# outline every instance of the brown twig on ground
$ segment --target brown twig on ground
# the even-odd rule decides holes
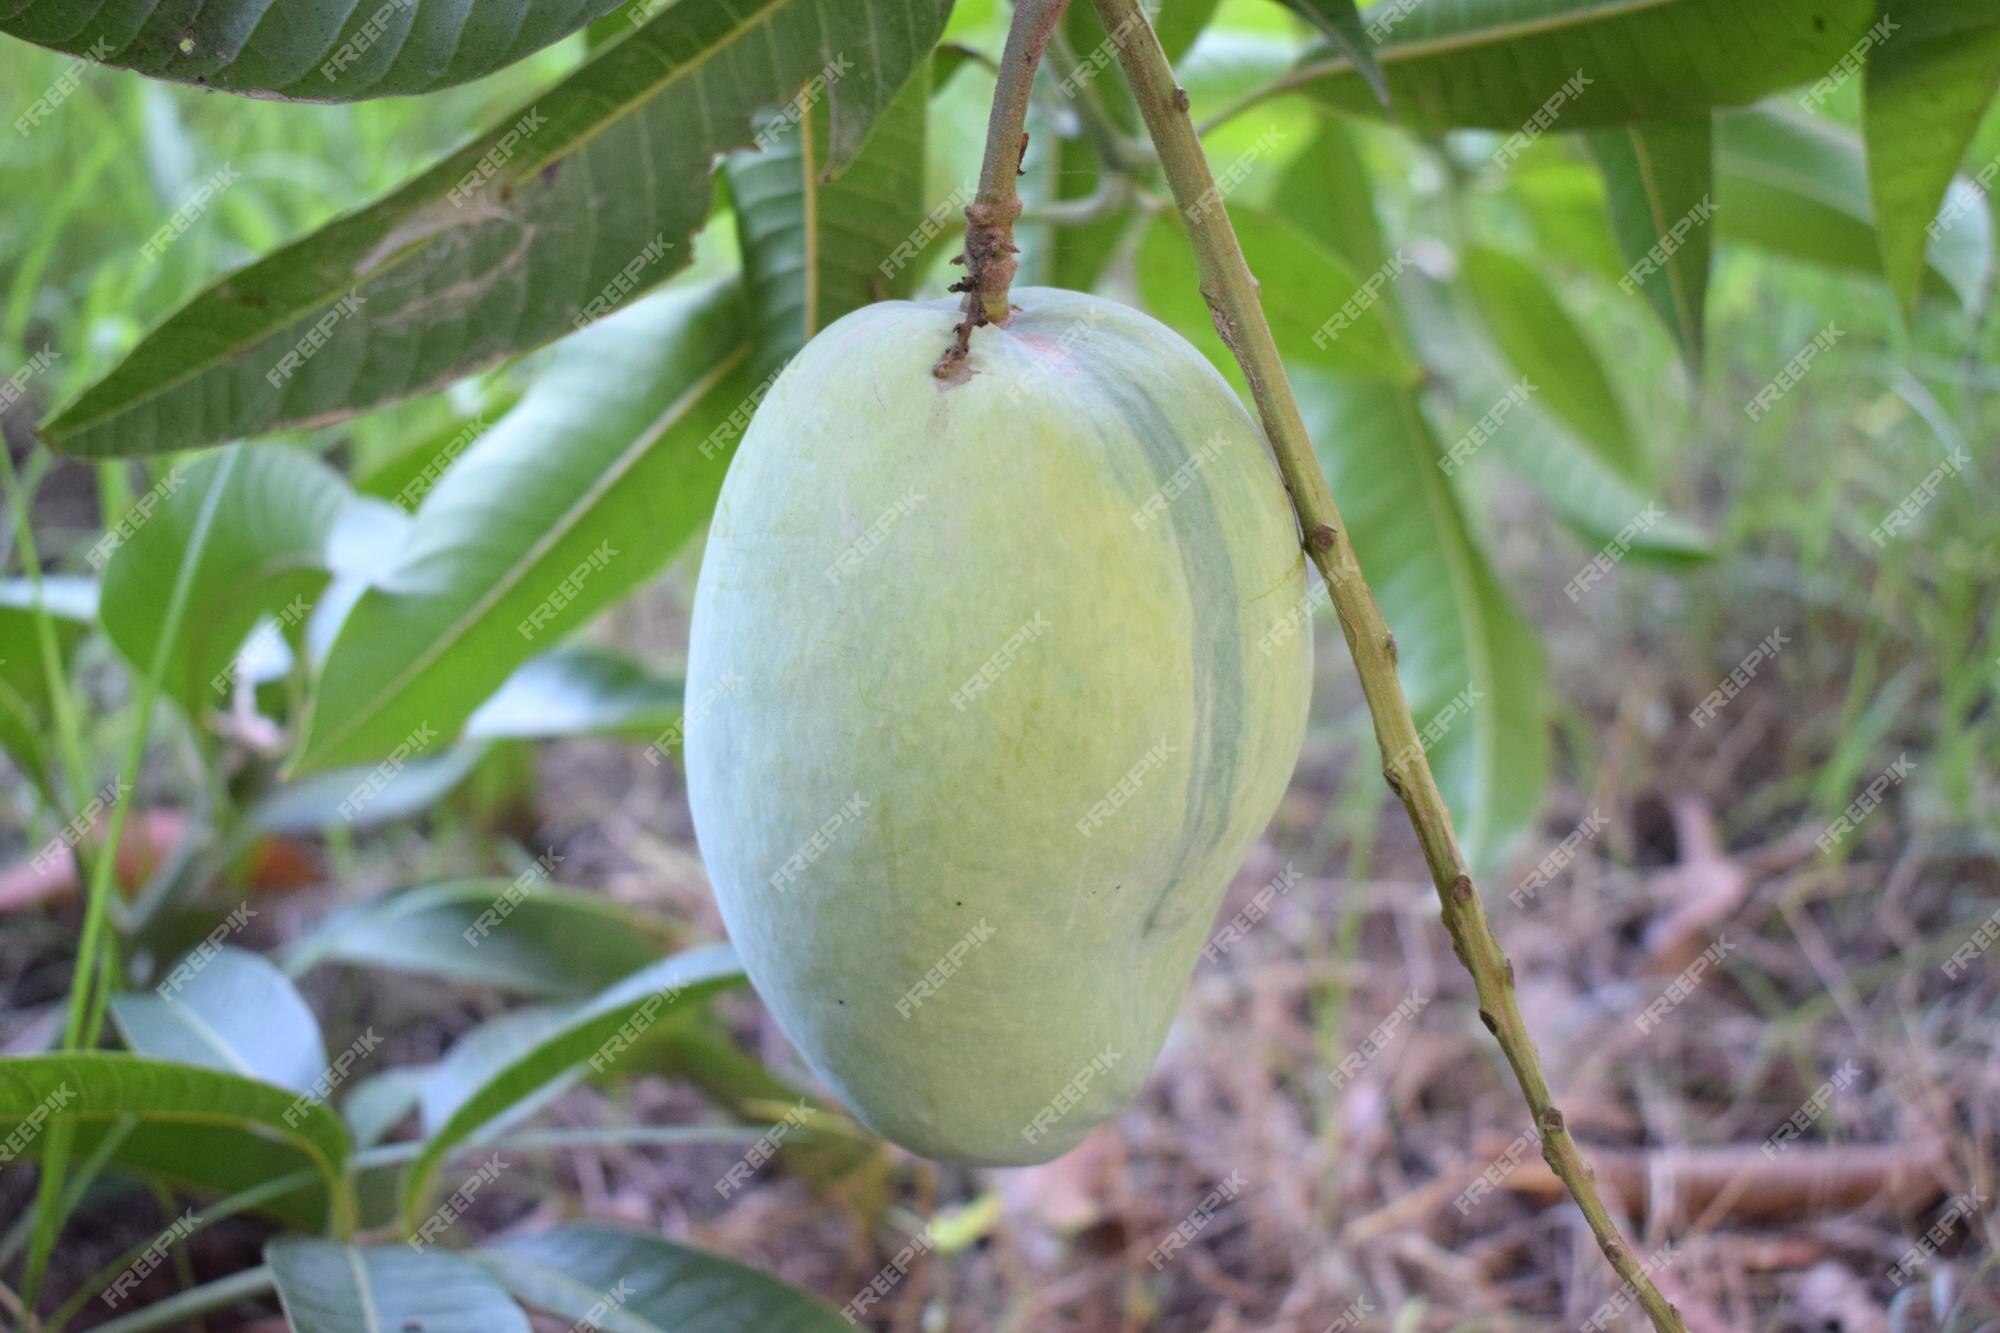
[[[1009,290],[1018,266],[1012,235],[1022,208],[1017,183],[1027,148],[1025,125],[1035,74],[1069,0],[1018,0],[997,77],[978,192],[966,209],[965,251],[959,258],[968,272],[951,290],[965,293],[965,319],[956,327],[954,341],[937,362],[933,372],[939,379],[956,380],[962,373],[972,331],[984,324],[1004,325],[1009,319]]]
[[[1326,581],[1369,706],[1388,783],[1404,805],[1434,880],[1454,950],[1474,978],[1483,1022],[1496,1036],[1516,1076],[1541,1134],[1544,1157],[1581,1207],[1600,1248],[1660,1330],[1686,1333],[1679,1315],[1651,1282],[1599,1198],[1590,1172],[1553,1101],[1516,1000],[1513,969],[1489,925],[1425,755],[1397,674],[1394,642],[1369,589],[1310,441],[1246,261],[1230,224],[1188,111],[1188,102],[1138,0],[1093,0],[1112,41],[1189,232],[1203,292],[1219,334],[1240,363],[1298,516],[1306,547]],[[1017,12],[1017,30],[1029,11]]]

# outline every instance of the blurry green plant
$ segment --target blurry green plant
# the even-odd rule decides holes
[[[773,372],[820,328],[855,306],[931,286],[951,253],[987,92],[971,52],[998,50],[995,0],[811,2],[475,0],[456,29],[432,0],[337,9],[303,0],[213,0],[180,30],[146,0],[111,0],[80,26],[67,0],[0,4],[0,31],[77,57],[62,63],[11,50],[15,177],[52,181],[40,210],[0,213],[0,336],[31,356],[0,389],[9,420],[63,392],[40,438],[96,465],[102,529],[37,545],[34,501],[50,455],[5,453],[16,577],[0,585],[0,740],[88,892],[74,984],[55,1052],[0,1063],[0,1121],[43,1166],[37,1207],[0,1240],[31,1312],[62,1225],[100,1172],[125,1173],[211,1198],[187,1229],[253,1209],[306,1233],[272,1243],[263,1266],[113,1321],[147,1329],[275,1287],[297,1329],[346,1329],[370,1306],[383,1327],[525,1329],[516,1301],[583,1319],[628,1266],[659,1276],[621,1309],[630,1327],[843,1327],[834,1313],[750,1270],[653,1239],[577,1225],[459,1257],[421,1239],[448,1164],[557,1141],[507,1127],[578,1077],[650,1068],[688,1076],[747,1124],[714,1130],[617,1130],[630,1141],[753,1137],[796,1095],[722,1037],[701,1002],[739,978],[725,951],[666,953],[680,931],[540,880],[431,884],[338,916],[275,966],[212,935],[183,958],[195,896],[279,836],[380,826],[433,808],[497,751],[557,735],[611,735],[672,747],[680,684],[617,654],[562,641],[646,584],[702,530],[739,434]],[[1683,392],[1711,369],[1711,271],[1726,244],[1881,279],[1919,357],[1945,361],[1976,345],[1994,289],[1993,166],[1971,149],[2000,77],[2000,11],[1970,0],[1671,0],[1658,4],[1299,0],[1163,0],[1158,18],[1317,441],[1400,650],[1400,674],[1418,720],[1478,692],[1430,755],[1474,865],[1495,865],[1533,818],[1547,774],[1549,710],[1538,637],[1497,576],[1476,499],[1500,470],[1519,478],[1592,551],[1683,569],[1713,556],[1715,539],[1661,495]],[[1215,332],[1129,95],[1108,66],[1118,36],[1072,5],[1032,119],[1023,279],[1105,289],[1144,303],[1242,381]],[[324,963],[398,967],[538,999],[469,1033],[434,1068],[382,1070],[335,1095],[323,1037],[289,977]],[[156,726],[199,773],[197,808],[127,902],[115,866]],[[1780,371],[1823,335],[1824,321],[1771,332],[1750,420],[1805,412]],[[425,92],[426,101],[331,107],[239,103],[102,80],[84,61],[252,96],[339,102]],[[851,1127],[821,1112],[794,1160],[851,1170]],[[87,700],[108,644],[129,692],[108,718]],[[128,1258],[45,1319],[56,1329],[117,1284]],[[1814,795],[1833,800],[1867,753],[1857,740]],[[631,1062],[597,1058],[644,1015]],[[1928,389],[1905,373],[1896,389],[1931,421]],[[414,1109],[419,1140],[377,1142]],[[1881,734],[1857,694],[1851,736]]]

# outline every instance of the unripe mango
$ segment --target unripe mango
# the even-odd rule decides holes
[[[687,687],[687,772],[696,833],[731,937],[755,986],[814,1071],[875,1131],[930,1158],[985,1164],[1026,1164],[1057,1156],[1133,1098],[1157,1056],[1224,889],[1283,794],[1299,751],[1307,712],[1311,636],[1297,630],[1306,566],[1282,482],[1255,426],[1228,386],[1187,341],[1142,313],[1089,295],[1028,288],[1008,326],[978,329],[955,382],[931,373],[959,317],[957,302],[885,302],[856,311],[820,333],[779,376],[746,432],[718,504],[696,594]]]

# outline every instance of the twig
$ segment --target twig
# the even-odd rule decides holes
[[[1507,1055],[1541,1135],[1544,1157],[1575,1198],[1606,1257],[1635,1294],[1658,1330],[1686,1333],[1678,1314],[1650,1282],[1598,1197],[1594,1181],[1552,1098],[1516,1001],[1513,968],[1491,930],[1424,752],[1397,675],[1395,644],[1361,571],[1327,482],[1319,467],[1249,270],[1219,197],[1181,90],[1138,0],[1093,0],[1105,30],[1115,35],[1119,57],[1188,229],[1204,295],[1219,333],[1242,367],[1301,524],[1305,546],[1327,583],[1369,706],[1388,783],[1405,807],[1430,869],[1455,952],[1474,978],[1481,1018]]]
[[[978,191],[966,210],[965,252],[959,258],[968,273],[950,289],[965,294],[965,318],[956,328],[954,341],[933,368],[938,379],[954,379],[961,375],[972,329],[987,324],[1005,325],[1010,315],[1008,292],[1017,267],[1014,225],[1022,210],[1017,184],[1027,146],[1026,122],[1036,70],[1069,0],[1017,0],[997,79]]]

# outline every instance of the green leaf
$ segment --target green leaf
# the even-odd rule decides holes
[[[538,865],[516,879],[476,879],[425,886],[340,910],[292,947],[285,966],[294,976],[328,961],[409,973],[540,996],[565,998],[591,994],[652,963],[675,945],[681,932],[670,923],[594,894],[533,881],[543,872]]]
[[[660,677],[624,654],[585,645],[564,645],[524,663],[466,722],[465,736],[479,740],[536,739],[582,736],[611,736],[652,741],[682,714],[684,680],[679,675]]]
[[[729,1259],[642,1233],[596,1223],[573,1223],[489,1245],[471,1256],[521,1300],[576,1326],[637,1333],[844,1333],[851,1325],[828,1306],[777,1279]]]
[[[278,446],[238,446],[174,466],[151,493],[165,493],[148,517],[134,517],[129,535],[113,552],[104,572],[99,611],[107,634],[130,662],[145,671],[158,648],[174,584],[184,560],[196,560],[189,600],[177,642],[170,646],[161,688],[193,718],[227,703],[230,662],[260,619],[272,615],[296,627],[328,581],[328,539],[351,494],[340,475],[311,455]],[[213,511],[198,549],[191,549],[205,508]]]
[[[882,112],[861,156],[834,180],[824,181],[828,133],[825,114],[810,109],[795,123],[779,116],[768,117],[759,132],[759,148],[731,154],[724,165],[733,202],[756,345],[752,371],[760,380],[774,372],[820,330],[844,314],[876,300],[907,294],[917,273],[914,264],[894,262],[899,244],[921,245],[925,238],[914,232],[925,218],[924,179],[927,87],[915,79]]]
[[[1821,75],[1843,55],[1874,19],[1874,0],[1563,0],[1459,0],[1455,3],[1385,1],[1400,11],[1375,51],[1388,80],[1396,120],[1420,132],[1469,127],[1518,132],[1526,141],[1549,127],[1571,130],[1684,115],[1722,105],[1746,104],[1778,89]],[[1316,61],[1308,68],[1328,71],[1307,84],[1308,94],[1345,113],[1381,112],[1372,92],[1348,61]]]
[[[831,167],[854,160],[877,113],[926,62],[952,0],[678,0],[644,27],[593,55],[584,66],[457,152],[367,208],[338,219],[209,288],[161,324],[119,365],[44,425],[48,442],[79,455],[154,453],[341,418],[425,391],[564,335],[691,262],[690,240],[710,212],[713,159],[752,142],[758,113],[800,95],[828,107]]]
[[[468,449],[423,500],[398,567],[364,592],[343,623],[319,673],[296,764],[312,770],[374,760],[413,740],[415,753],[450,740],[515,668],[648,579],[678,550],[711,513],[737,432],[728,420],[754,401],[739,294],[733,282],[674,292],[640,304],[565,345],[517,406]]]
[[[1220,0],[1160,0],[1153,22],[1157,37],[1170,61],[1178,61],[1194,43],[1212,19],[1220,4]]]
[[[328,5],[314,0],[219,0],[197,5],[162,5],[153,0],[112,0],[85,6],[66,0],[16,0],[0,6],[0,33],[153,77],[243,94],[323,103],[422,93],[476,79],[551,45],[613,8],[623,0],[483,0],[471,5],[440,0],[365,0],[357,4]]]
[[[1388,291],[1406,266],[1401,256],[1364,277],[1289,221],[1251,209],[1231,207],[1230,218],[1250,266],[1261,285],[1264,308],[1281,351],[1306,366],[1413,383],[1419,375],[1396,322]],[[1141,242],[1137,265],[1141,293],[1149,311],[1200,346],[1231,382],[1242,387],[1241,369],[1214,332],[1188,243],[1177,214],[1164,213],[1154,220]]]
[[[1628,267],[1619,285],[1643,295],[1680,347],[1686,364],[1698,375],[1702,360],[1706,297],[1714,242],[1708,217],[1714,188],[1714,126],[1712,113],[1699,112],[1689,116],[1594,131],[1585,138],[1605,182],[1612,227]]]
[[[449,1052],[426,1083],[423,1111],[430,1137],[404,1177],[401,1193],[404,1218],[414,1221],[438,1168],[454,1149],[576,1074],[586,1062],[596,1061],[596,1073],[611,1066],[627,1043],[654,1024],[698,1007],[709,995],[744,980],[732,950],[718,944],[665,958],[616,984],[593,999],[566,1009],[510,1013],[504,1027],[492,1023],[508,1040],[481,1039],[477,1028]]]
[[[419,1105],[424,1084],[431,1071],[430,1066],[401,1066],[384,1070],[356,1081],[343,1103],[342,1108],[357,1147],[368,1147],[379,1142]]]
[[[325,1240],[283,1236],[268,1243],[265,1254],[286,1317],[294,1333],[498,1333],[532,1333],[526,1315],[482,1267],[465,1258],[436,1249],[400,1244],[367,1249]]]
[[[88,1052],[0,1059],[0,1124],[25,1130],[29,1124],[41,1125],[51,1111],[59,1111],[88,1128],[136,1116],[143,1128],[169,1132],[151,1139],[155,1150],[171,1147],[174,1135],[223,1128],[247,1149],[264,1152],[269,1144],[285,1149],[287,1170],[310,1167],[318,1173],[334,1201],[334,1225],[352,1223],[353,1203],[344,1174],[350,1143],[344,1126],[331,1110],[316,1101],[299,1105],[293,1092],[265,1082],[205,1068],[116,1053]],[[267,1153],[258,1180],[276,1177],[276,1161]],[[79,1151],[87,1151],[85,1136],[79,1133]]]
[[[1536,637],[1505,593],[1472,535],[1441,467],[1437,442],[1412,388],[1294,371],[1293,377],[1307,424],[1341,506],[1361,565],[1396,639],[1400,675],[1419,731],[1437,730],[1428,755],[1469,861],[1477,871],[1489,871],[1503,859],[1507,846],[1530,822],[1540,802],[1548,768],[1543,659]]]
[[[1871,197],[1885,273],[1907,316],[1913,314],[1923,278],[1929,230],[1950,183],[2000,83],[2000,9],[1987,0],[1883,0],[1884,20],[1899,26],[1868,54],[1864,75],[1864,124]]]
[[[193,956],[168,972],[156,992],[121,993],[110,998],[111,1011],[128,1046],[138,1054],[157,1059],[224,1070],[301,1092],[311,1087],[328,1069],[327,1053],[317,1020],[287,976],[258,954],[225,945],[213,954]]]
[[[1536,389],[1538,404],[1569,425],[1606,465],[1629,481],[1642,482],[1648,470],[1643,451],[1631,432],[1622,403],[1597,353],[1536,268],[1507,252],[1478,245],[1466,245],[1459,258],[1474,305],[1503,355]]]
[[[1291,221],[1329,249],[1352,271],[1373,272],[1385,266],[1390,254],[1375,207],[1373,184],[1361,155],[1358,128],[1329,117],[1322,119],[1311,141],[1284,167],[1270,211]]]
[[[402,762],[337,770],[290,781],[263,796],[245,812],[241,837],[245,847],[256,834],[315,834],[342,824],[358,830],[413,816],[430,808],[464,781],[487,751],[484,745],[469,744]]]
[[[1850,132],[1797,114],[1760,108],[1726,113],[1718,117],[1717,166],[1721,225],[1726,237],[1748,241],[1776,253],[1839,269],[1875,274],[1882,272],[1882,251],[1877,241],[1859,137]],[[1977,304],[1994,270],[1993,223],[1988,201],[1976,186],[1962,178],[1954,182],[1927,254],[1926,287],[1955,293],[1968,308]]]
[[[1375,55],[1370,35],[1353,0],[1279,0],[1285,5],[1308,20],[1361,76],[1382,105],[1388,108],[1391,97],[1387,81]]]
[[[54,802],[54,778],[47,740],[52,730],[49,679],[37,622],[35,585],[27,578],[0,579],[0,749],[12,756],[31,780]],[[67,665],[77,645],[97,619],[98,588],[94,580],[77,576],[43,575],[42,588],[56,642],[58,661]]]

